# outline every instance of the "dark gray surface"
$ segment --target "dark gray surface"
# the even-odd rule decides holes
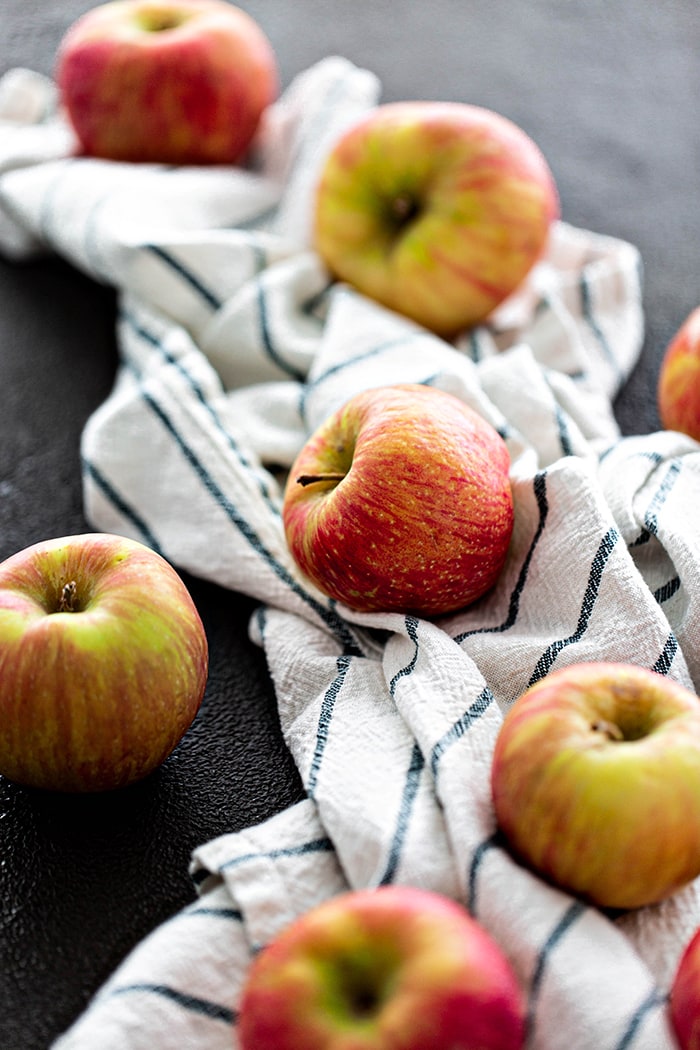
[[[641,4],[626,0],[461,0],[391,4],[261,0],[244,5],[266,30],[276,49],[285,86],[297,72],[330,53],[339,53],[379,74],[385,100],[415,97],[465,100],[493,108],[519,123],[542,147],[558,182],[564,218],[571,223],[631,240],[642,252],[647,333],[642,359],[615,409],[626,434],[657,429],[655,390],[660,357],[671,335],[700,299],[700,120],[700,10],[695,0]],[[128,949],[150,929],[193,896],[186,869],[191,848],[215,835],[254,823],[300,796],[299,780],[282,743],[263,658],[247,639],[248,600],[187,579],[204,619],[211,646],[211,673],[202,712],[179,748],[158,774],[128,791],[98,798],[69,798],[27,791],[0,780],[0,1046],[5,1050],[42,1050],[69,1024]],[[39,539],[83,530],[78,447],[82,425],[110,388],[116,362],[113,295],[55,258],[18,266],[0,261],[0,559]],[[59,38],[73,19],[90,5],[81,0],[0,0],[0,72],[20,64],[50,74]]]

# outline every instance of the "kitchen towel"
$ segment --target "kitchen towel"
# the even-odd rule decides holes
[[[333,55],[300,74],[267,113],[247,167],[201,169],[112,163],[78,156],[49,79],[17,69],[0,82],[0,247],[10,259],[55,251],[96,280],[118,288],[119,367],[112,393],[86,424],[82,445],[85,510],[95,528],[131,535],[161,552],[178,567],[256,599],[250,632],[266,653],[283,731],[306,787],[306,799],[261,825],[202,844],[191,859],[198,899],[136,946],[54,1050],[228,1050],[236,1045],[236,1007],[250,959],[290,920],[343,889],[409,882],[460,899],[503,947],[526,991],[528,1048],[539,1050],[672,1050],[666,995],[680,952],[700,921],[698,883],[657,906],[610,915],[548,885],[512,860],[496,832],[489,794],[490,756],[503,714],[524,689],[549,671],[586,660],[627,660],[698,689],[700,445],[676,432],[621,437],[611,408],[638,357],[644,337],[640,261],[634,245],[559,221],[543,258],[516,293],[484,324],[449,343],[329,278],[313,251],[310,228],[316,174],[331,144],[344,128],[379,102],[381,87],[375,75]],[[509,446],[516,521],[509,557],[496,588],[474,606],[435,622],[397,614],[359,615],[323,597],[299,575],[286,548],[280,517],[281,484],[294,456],[312,429],[356,390],[408,380],[452,391],[494,424]]]

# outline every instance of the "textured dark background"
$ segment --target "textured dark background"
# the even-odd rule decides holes
[[[625,433],[656,430],[655,388],[660,356],[675,330],[698,301],[700,264],[700,9],[695,0],[665,0],[649,5],[632,0],[442,0],[338,3],[331,0],[258,0],[244,5],[266,30],[277,52],[283,83],[329,53],[339,53],[380,75],[384,101],[414,97],[470,101],[500,111],[521,125],[540,144],[555,174],[566,221],[633,241],[643,253],[647,331],[643,357],[615,407]],[[42,1050],[70,1023],[136,940],[194,896],[186,871],[191,849],[203,841],[261,820],[300,797],[300,782],[282,742],[263,656],[246,638],[250,601],[186,577],[204,620],[211,646],[211,671],[203,708],[189,733],[161,770],[133,789],[100,797],[69,798],[21,789],[0,778],[0,1046],[5,1050]],[[0,261],[0,559],[37,540],[84,530],[78,452],[81,426],[110,390],[116,362],[113,292],[88,280],[59,259],[50,258],[19,265]],[[51,74],[56,47],[67,26],[90,5],[84,0],[0,0],[0,73],[18,64]]]

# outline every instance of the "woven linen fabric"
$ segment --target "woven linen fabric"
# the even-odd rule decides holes
[[[130,535],[149,544],[181,568],[258,600],[250,631],[266,653],[285,737],[306,786],[306,799],[261,825],[202,844],[191,860],[198,899],[136,946],[54,1050],[229,1050],[236,1045],[236,1008],[250,958],[294,917],[344,889],[409,882],[461,900],[504,949],[526,993],[528,1048],[543,1050],[672,1050],[666,995],[680,952],[700,921],[697,883],[656,906],[610,915],[548,885],[512,860],[495,829],[489,790],[490,758],[503,713],[527,686],[554,669],[586,660],[623,660],[655,669],[694,689],[700,686],[698,647],[700,459],[695,441],[671,432],[622,438],[610,406],[640,353],[643,335],[640,259],[634,245],[558,222],[543,260],[489,322],[448,343],[329,278],[312,250],[310,224],[316,175],[329,147],[343,128],[379,102],[380,86],[374,75],[334,55],[299,75],[269,111],[247,168],[201,169],[108,163],[78,156],[49,81],[23,70],[0,84],[0,245],[11,259],[51,250],[118,291],[120,364],[113,391],[85,427],[82,450],[86,515],[96,528]],[[311,429],[353,393],[371,386],[408,381],[440,386],[469,403],[502,433],[511,455],[516,528],[503,574],[492,592],[473,606],[435,622],[397,614],[359,615],[326,599],[299,576],[285,545],[280,515],[281,482]]]

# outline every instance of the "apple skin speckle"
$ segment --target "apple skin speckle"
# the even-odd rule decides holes
[[[358,611],[396,611],[431,616],[452,612],[476,600],[493,586],[503,568],[512,533],[514,512],[509,476],[510,459],[506,444],[491,425],[453,395],[417,383],[367,390],[342,407],[312,435],[293,465],[285,491],[283,518],[288,545],[300,569],[322,592]],[[300,486],[298,476],[319,476],[317,483]]]

